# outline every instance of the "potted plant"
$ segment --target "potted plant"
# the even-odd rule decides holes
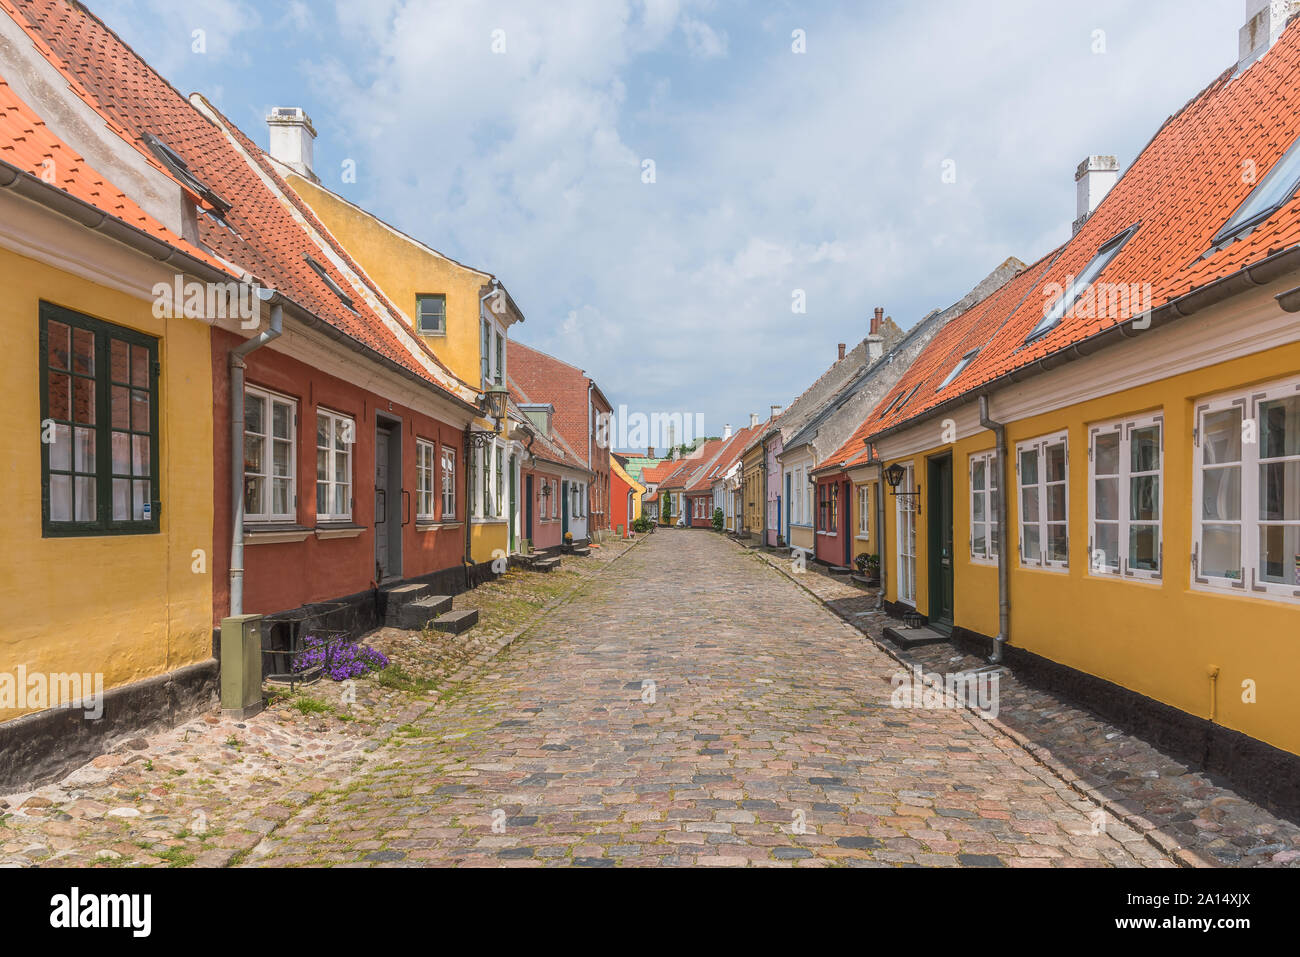
[[[854,561],[860,575],[864,578],[869,586],[876,587],[880,584],[879,577],[880,567],[878,554],[863,554],[857,556]]]

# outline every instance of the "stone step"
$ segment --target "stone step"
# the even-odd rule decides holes
[[[449,611],[433,620],[433,625],[436,630],[454,634],[459,634],[473,627],[478,622],[479,614],[478,609],[464,609],[456,611]]]
[[[561,566],[561,559],[557,557],[536,560],[532,565],[532,569],[537,572],[548,573]]]
[[[584,556],[590,555],[591,549],[587,546],[575,546],[572,551],[573,555]]]
[[[427,584],[412,583],[382,588],[379,593],[379,614],[386,625],[394,626],[398,625],[397,619],[401,608],[426,596],[431,592],[432,586]]]
[[[948,640],[946,636],[924,625],[914,628],[900,625],[896,626],[886,626],[883,630],[883,637],[887,640],[902,648],[912,648],[944,642]]]
[[[452,609],[452,600],[451,596],[427,595],[404,605],[396,612],[396,621],[392,626],[407,630],[422,630],[429,621]]]

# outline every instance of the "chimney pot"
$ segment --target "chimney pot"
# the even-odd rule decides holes
[[[884,313],[883,307],[875,307],[873,316],[870,327],[870,334],[874,336],[879,335]]]
[[[782,406],[778,405],[771,405],[770,409],[771,413],[771,418],[774,420],[780,415],[782,410]]]
[[[1119,178],[1119,166],[1117,158],[1112,155],[1094,155],[1088,157],[1078,165],[1076,172],[1077,217],[1073,225],[1073,232],[1077,234],[1085,222],[1096,209]]]
[[[647,449],[647,458],[655,458],[655,447],[649,446]]]
[[[750,422],[749,427],[753,428],[757,427],[759,421],[757,413],[750,413]]]
[[[269,154],[272,158],[314,182],[319,181],[313,171],[313,145],[317,134],[307,113],[301,107],[274,107],[266,119],[269,129]]]
[[[838,347],[838,359],[841,360],[845,358],[846,350],[846,343],[839,343],[837,349]]]
[[[724,432],[722,437],[724,440],[729,439],[732,435],[732,428],[729,423],[724,426]]]

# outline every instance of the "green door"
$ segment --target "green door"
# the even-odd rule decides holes
[[[927,506],[928,516],[929,597],[928,619],[931,626],[944,633],[950,633],[954,624],[953,518],[952,456],[948,454],[928,460],[928,480],[929,490]]]

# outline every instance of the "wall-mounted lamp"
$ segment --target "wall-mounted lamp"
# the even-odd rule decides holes
[[[486,415],[496,419],[496,432],[499,434],[503,432],[508,409],[508,391],[504,385],[493,385],[484,392],[480,407]]]
[[[905,474],[905,469],[896,462],[884,469],[884,479],[891,489],[891,494],[898,497],[915,498],[914,507],[917,514],[921,514],[920,484],[917,485],[915,491],[905,492],[898,492],[897,489]]]

